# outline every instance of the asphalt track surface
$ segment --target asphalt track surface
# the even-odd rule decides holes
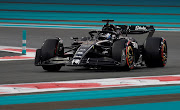
[[[180,60],[179,56],[180,52],[180,48],[179,44],[180,38],[180,32],[155,32],[154,36],[164,37],[167,41],[168,45],[168,60],[167,65],[163,68],[146,68],[146,67],[135,69],[130,71],[110,70],[103,70],[89,69],[82,67],[62,67],[62,69],[58,72],[48,72],[44,71],[41,67],[38,67],[34,66],[34,62],[33,60],[21,61],[1,61],[0,64],[0,74],[1,72],[0,84],[26,83],[40,82],[55,81],[78,80],[88,79],[111,78],[130,77],[147,76],[168,75],[172,75],[179,74],[180,68]],[[0,30],[0,45],[7,46],[16,46],[20,47],[22,44],[22,30],[27,30],[27,47],[34,48],[40,48],[44,40],[50,38],[60,37],[64,40],[64,44],[67,46],[71,44],[71,40],[70,37],[80,37],[87,36],[90,30],[68,29],[47,29],[33,28],[29,28],[1,27]],[[139,37],[141,36],[137,35],[134,37],[142,44],[145,38],[145,36]],[[5,54],[5,53],[0,52],[0,56],[6,55]]]
[[[82,67],[64,67],[58,72],[48,72],[44,71],[41,67],[36,67],[33,60],[19,61],[0,61],[0,71],[1,75],[0,80],[0,84],[27,83],[56,81],[77,80],[91,79],[112,78],[128,77],[149,76],[168,75],[172,75],[179,74],[180,68],[180,60],[179,56],[180,52],[180,45],[179,47],[180,35],[179,37],[180,32],[155,32],[154,36],[158,36],[163,37],[167,40],[168,46],[168,61],[167,65],[163,68],[146,68],[146,67],[135,69],[130,71],[110,70],[103,70],[89,69]],[[9,110],[49,110],[74,108],[85,107],[111,106],[116,105],[138,104],[145,103],[167,102],[170,101],[179,101],[179,94],[170,94],[168,95],[142,96],[132,97],[123,97],[99,99],[85,100],[63,101],[52,102],[42,103],[32,103],[22,104],[8,105],[0,106],[0,109],[4,110],[8,109]],[[68,29],[48,29],[32,28],[2,27],[0,29],[0,45],[5,46],[13,46],[20,47],[22,44],[22,31],[25,30],[27,31],[27,47],[32,48],[40,48],[44,40],[50,38],[61,37],[64,41],[65,47],[71,44],[70,37],[80,37],[87,36],[90,30]],[[132,37],[135,37],[140,44],[144,43],[145,35],[136,35]],[[0,52],[0,57],[4,56],[17,55],[17,54],[8,53],[4,52]],[[60,91],[63,92],[69,92],[67,91]],[[108,88],[111,89],[116,89],[114,88]],[[82,91],[87,91],[85,90],[79,90]],[[59,91],[56,92],[59,93]]]

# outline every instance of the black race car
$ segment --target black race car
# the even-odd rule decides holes
[[[108,66],[130,70],[134,68],[139,66],[156,67],[165,67],[167,60],[167,43],[165,39],[161,37],[152,37],[155,30],[153,26],[139,25],[129,25],[131,26],[123,25],[117,25],[109,24],[114,20],[104,20],[102,21],[107,22],[100,31],[95,30],[89,32],[90,36],[81,38],[81,39],[77,38],[73,38],[73,42],[71,46],[67,47],[64,47],[61,38],[53,39],[47,39],[43,44],[41,48],[36,50],[35,65],[38,66],[42,66],[43,69],[49,71],[59,71],[62,66],[74,66],[97,67],[104,67]],[[149,33],[143,45],[139,45],[135,39],[131,37],[127,37],[127,34],[142,34],[145,33]]]

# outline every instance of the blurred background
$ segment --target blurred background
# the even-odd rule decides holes
[[[156,27],[171,27],[176,28],[180,27],[180,0],[29,0],[31,1],[23,0],[0,0],[0,22],[7,23],[20,23],[25,24],[29,23],[38,24],[63,25],[71,25],[100,26],[104,24],[100,21],[103,19],[114,19],[116,24],[125,24],[129,25],[134,24],[140,24],[153,25]]]

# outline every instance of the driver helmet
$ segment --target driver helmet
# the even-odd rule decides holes
[[[111,34],[109,33],[101,33],[99,37],[99,40],[107,40],[111,39]]]

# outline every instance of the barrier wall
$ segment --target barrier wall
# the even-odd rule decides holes
[[[79,0],[74,1],[70,0],[33,0],[29,1],[23,0],[0,0],[0,23],[19,23],[48,24],[82,25],[91,25],[96,26],[105,24],[100,22],[103,19],[113,19],[116,21],[115,24],[125,24],[129,25],[134,24],[141,24],[154,25],[157,27],[180,27],[180,0],[171,0],[173,1],[165,0],[149,0],[151,1],[143,0],[128,0],[124,1],[118,0],[87,0],[89,1]]]

